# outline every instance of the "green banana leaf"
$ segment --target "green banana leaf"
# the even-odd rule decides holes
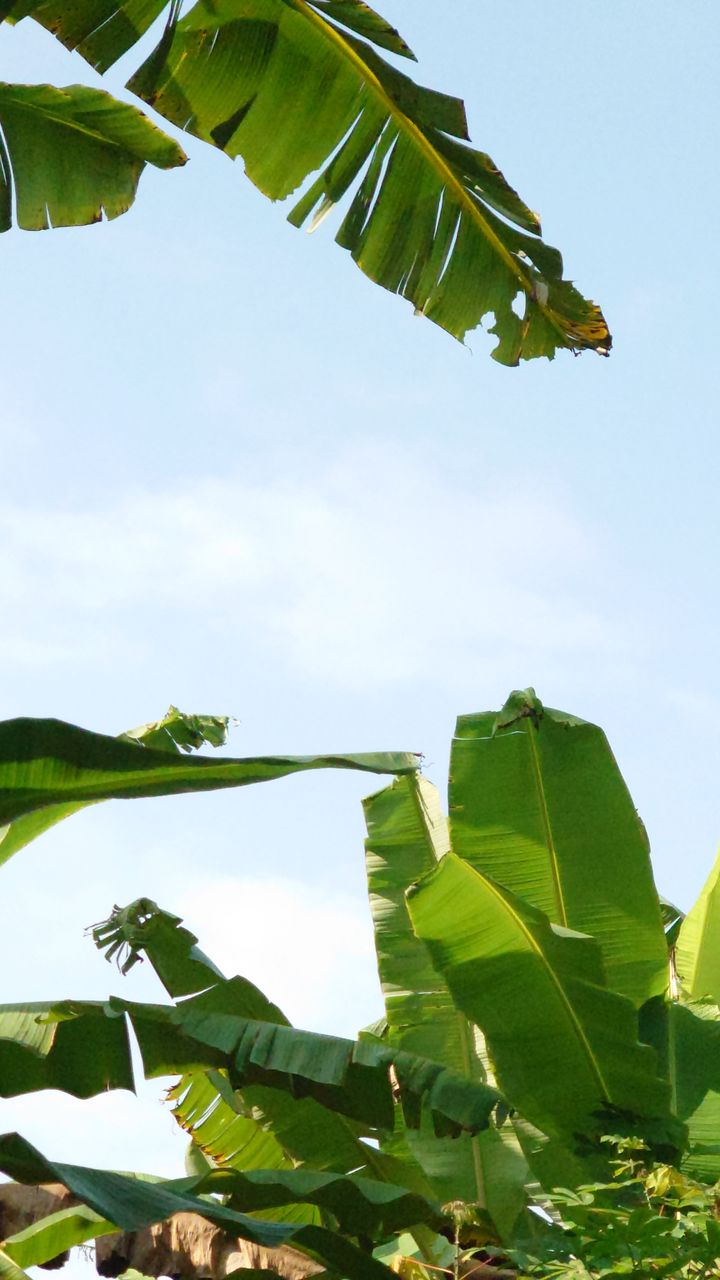
[[[283,756],[212,760],[204,757],[188,758],[84,730],[60,721],[23,718],[0,723],[0,830],[0,865],[60,818],[81,805],[108,799],[177,794],[240,786],[319,768],[345,768],[371,772],[405,773],[417,769],[420,758],[409,753],[368,753],[355,755]],[[48,814],[48,807],[73,805],[73,809]]]
[[[406,889],[435,867],[449,848],[447,824],[436,788],[419,775],[401,779],[363,802],[367,827],[366,866],[380,981],[385,1000],[388,1042],[439,1061],[471,1080],[487,1082],[479,1030],[458,1009],[441,974],[433,966],[428,948],[413,932],[405,898]],[[407,1130],[401,1137],[443,1202],[458,1200],[485,1206],[502,1238],[509,1239],[526,1204],[525,1185],[531,1176],[510,1125],[452,1139],[439,1139],[425,1123],[417,1131]],[[390,1149],[397,1151],[397,1136]]]
[[[135,1089],[127,1027],[125,1018],[108,1018],[105,1006],[99,1003],[66,1001],[56,1004],[0,1005],[0,1097],[12,1097],[43,1089],[57,1089],[80,1098],[94,1096],[109,1089]]]
[[[509,1103],[542,1131],[565,1139],[583,1134],[591,1143],[600,1133],[609,1113],[621,1111],[662,1130],[666,1146],[676,1150],[684,1134],[669,1114],[670,1089],[656,1074],[655,1053],[637,1040],[637,1017],[630,1001],[605,988],[599,949],[592,939],[551,923],[544,914],[451,853],[407,895],[414,930],[425,941],[459,1008],[485,1032],[499,1086]]]
[[[677,937],[675,962],[682,988],[689,998],[711,997],[716,1004],[720,1004],[720,853],[695,904],[682,921]]]
[[[0,19],[7,18],[14,22],[30,16],[54,35],[69,49],[79,53],[100,72],[104,72],[133,47],[167,6],[169,0],[76,0],[69,6],[65,0],[0,0]]]
[[[147,723],[118,735],[119,739],[143,747],[151,747],[176,753],[197,749],[206,744],[216,747],[225,745],[230,716],[206,716],[182,713],[172,705],[161,720]],[[25,845],[61,821],[84,808],[87,802],[50,805],[18,818],[10,825],[10,829],[0,829],[0,864]]]
[[[180,1212],[197,1213],[229,1233],[270,1248],[290,1245],[320,1262],[336,1276],[352,1275],[361,1280],[389,1280],[391,1273],[380,1263],[338,1233],[313,1224],[289,1224],[256,1219],[202,1195],[204,1188],[216,1186],[217,1175],[161,1182],[142,1179],[135,1176],[51,1162],[17,1134],[0,1136],[0,1170],[17,1181],[33,1184],[51,1181],[59,1182],[104,1219],[124,1231],[136,1231]],[[347,1196],[342,1204],[346,1210],[351,1198]],[[421,1207],[413,1201],[412,1213]],[[352,1202],[357,1205],[362,1193]],[[227,1182],[228,1174],[219,1177]],[[306,1176],[304,1190],[308,1189]]]
[[[372,1177],[408,1185],[427,1197],[434,1194],[416,1165],[401,1168],[397,1161],[362,1140],[364,1129],[342,1115],[332,1112],[311,1098],[293,1098],[283,1091],[263,1086],[252,1086],[240,1093],[232,1089],[225,1071],[187,1071],[169,1092],[175,1118],[203,1154],[218,1168],[280,1168],[306,1164],[316,1169],[343,1172],[366,1170]],[[180,919],[144,898],[125,908],[116,908],[108,921],[92,930],[96,944],[110,959],[116,955],[124,973],[144,954],[173,998],[226,982],[215,966],[196,948],[197,937],[184,928]],[[233,984],[233,1010],[265,1022],[288,1025],[285,1015],[249,981],[235,977]]]
[[[690,1176],[712,1184],[720,1179],[720,1009],[711,1001],[693,1001],[686,1004],[655,998],[640,1011],[641,1037],[656,1048],[661,1071],[670,1083],[672,1111],[688,1126],[687,1148],[681,1164]]]
[[[71,7],[61,0],[7,0],[0,4],[0,19],[9,16],[14,22],[29,15],[46,28],[69,49],[78,52],[101,73],[107,70],[138,41],[154,21],[168,6],[168,0],[75,0]],[[312,0],[318,10],[382,47],[402,56],[414,58],[412,52],[397,31],[362,0]],[[170,5],[169,26],[174,22],[179,5]]]
[[[4,1280],[30,1280],[26,1273],[0,1248],[0,1277]]]
[[[12,1096],[39,1088],[59,1088],[83,1097],[113,1087],[132,1088],[131,1066],[123,1014],[129,1017],[140,1047],[147,1078],[217,1067],[229,1070],[232,1086],[261,1085],[288,1093],[292,1098],[311,1098],[373,1130],[393,1127],[395,1089],[410,1125],[417,1125],[426,1107],[439,1133],[474,1131],[487,1127],[500,1097],[494,1089],[465,1080],[436,1062],[374,1042],[346,1040],[303,1031],[244,1015],[260,994],[253,985],[239,978],[226,981],[175,1007],[131,1003],[112,998],[104,1005],[68,1001],[56,1005],[4,1006],[0,1009],[0,1096]]]
[[[121,972],[125,976],[142,958],[141,951],[149,961],[169,995],[173,998],[194,994],[225,980],[224,975],[197,946],[198,938],[184,927],[181,918],[160,908],[152,899],[140,898],[124,908],[115,907],[109,918],[92,926],[92,938],[99,950],[104,951],[106,960],[116,959]],[[247,983],[258,998],[254,1006],[258,1015],[271,1020],[287,1021],[278,1009],[268,1001],[253,984]]]
[[[501,712],[460,717],[452,750],[450,792],[450,828],[454,852],[547,915],[555,924],[592,935],[601,950],[609,987],[640,1005],[667,986],[667,950],[657,893],[653,881],[646,834],[601,728],[543,706],[532,690],[513,693]]]
[[[7,1238],[2,1245],[9,1258],[21,1267],[40,1266],[56,1258],[73,1247],[117,1230],[116,1226],[85,1206],[78,1206],[56,1212],[31,1224],[23,1230]]]
[[[418,1223],[439,1227],[448,1225],[439,1206],[401,1187],[376,1182],[366,1177],[341,1175],[308,1170],[271,1170],[240,1171],[236,1170],[214,1171],[197,1176],[164,1183],[165,1190],[177,1190],[184,1194],[220,1194],[231,1208],[239,1212],[270,1210],[290,1204],[316,1205],[330,1215],[341,1232],[351,1235],[364,1235],[373,1240],[380,1239]],[[37,1265],[84,1241],[116,1230],[115,1223],[88,1210],[71,1209],[51,1215],[5,1241],[3,1246],[8,1255],[22,1266]]]
[[[165,170],[186,163],[183,149],[134,106],[97,89],[74,84],[61,89],[53,86],[0,83],[0,232],[10,229],[15,205],[17,225],[26,230],[87,224],[117,217],[127,211],[133,203],[141,174],[147,162]]]
[[[248,177],[270,199],[284,199],[320,170],[289,217],[298,226],[310,220],[311,229],[346,195],[351,201],[336,238],[370,279],[405,298],[421,313],[460,339],[487,315],[494,316],[495,358],[510,365],[564,348],[608,353],[612,341],[601,311],[564,279],[561,255],[541,241],[538,217],[527,208],[487,155],[468,146],[464,108],[460,100],[420,87],[388,63],[357,32],[382,45],[387,24],[349,0],[200,0],[185,17],[169,26],[159,46],[128,82],[128,87],[169,121],[243,160]],[[512,307],[518,295],[525,305],[522,318]]]
[[[241,1090],[250,1085],[263,1085],[285,1091],[295,1098],[309,1097],[371,1128],[393,1129],[394,1090],[397,1091],[408,1124],[416,1127],[425,1107],[439,1133],[475,1132],[488,1126],[499,1099],[497,1091],[483,1084],[469,1081],[429,1059],[369,1040],[352,1041],[298,1030],[244,1015],[248,984],[233,978],[171,1008],[110,999],[109,1010],[129,1014],[148,1077],[216,1066],[228,1067],[232,1086]]]

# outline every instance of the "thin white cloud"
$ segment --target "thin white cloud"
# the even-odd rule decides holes
[[[88,626],[95,631],[88,659],[96,663],[143,652],[144,637],[167,625],[177,637],[218,638],[245,652],[270,649],[297,673],[355,689],[366,682],[432,679],[440,668],[457,673],[511,651],[521,670],[528,660],[608,660],[625,650],[625,636],[595,605],[595,587],[605,568],[599,551],[568,505],[521,479],[477,492],[438,480],[429,465],[377,446],[350,452],[319,476],[285,477],[261,485],[238,477],[205,479],[170,492],[142,492],[120,497],[103,508],[35,510],[6,507],[0,515],[0,554],[6,610],[12,606],[17,630],[5,629],[11,655],[17,636],[28,642],[27,657],[60,662],[77,638],[67,633],[70,618],[80,643]]]

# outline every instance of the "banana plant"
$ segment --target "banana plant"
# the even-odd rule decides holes
[[[164,119],[243,162],[247,176],[272,201],[303,191],[288,216],[292,224],[313,229],[344,199],[345,207],[336,238],[367,276],[460,340],[484,320],[498,341],[492,356],[507,365],[565,349],[609,354],[611,338],[601,310],[564,278],[561,254],[542,240],[540,222],[486,153],[471,147],[463,102],[416,83],[377,50],[398,60],[415,58],[401,34],[362,0],[199,0],[184,14],[179,0],[80,0],[69,7],[58,0],[0,0],[0,20],[34,19],[103,74],[133,48],[165,10],[166,24],[156,47],[132,75],[126,87]],[[14,204],[19,227],[30,229],[82,224],[118,216],[131,205],[145,163],[167,168],[186,163],[182,148],[132,105],[92,88],[0,84],[0,231],[10,228]]]

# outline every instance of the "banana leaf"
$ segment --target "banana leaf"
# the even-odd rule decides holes
[[[118,739],[143,747],[151,747],[176,753],[197,749],[206,744],[216,747],[225,745],[230,716],[207,716],[183,713],[172,705],[161,720],[147,723],[118,735]],[[81,810],[87,802],[48,805],[17,819],[11,825],[10,830],[0,830],[0,864],[16,851],[65,818]]]
[[[430,1059],[367,1040],[352,1041],[308,1032],[245,1016],[245,985],[242,980],[232,979],[172,1008],[111,999],[107,1008],[114,1013],[127,1012],[133,1025],[148,1078],[216,1065],[227,1068],[234,1089],[260,1084],[287,1092],[294,1098],[313,1098],[325,1106],[374,1129],[392,1129],[395,1090],[409,1125],[416,1126],[426,1108],[438,1133],[475,1132],[487,1127],[500,1097],[494,1088],[467,1080]]]
[[[41,1266],[63,1254],[71,1248],[117,1230],[116,1226],[84,1205],[58,1211],[36,1221],[21,1231],[8,1237],[2,1244],[9,1258],[21,1267]]]
[[[656,1048],[661,1071],[670,1084],[672,1109],[688,1130],[687,1149],[683,1157],[682,1166],[690,1176],[712,1184],[720,1179],[720,1009],[711,1001],[691,1001],[686,1004],[657,998],[648,1002],[641,1012],[640,1021],[642,1037]]]
[[[414,930],[425,941],[459,1008],[485,1032],[499,1087],[510,1105],[543,1131],[567,1140],[582,1135],[592,1144],[614,1111],[634,1116],[640,1132],[645,1122],[662,1133],[665,1147],[677,1151],[685,1132],[670,1115],[670,1089],[658,1076],[654,1051],[638,1042],[637,1016],[630,1001],[605,988],[600,951],[592,939],[551,923],[542,913],[452,853],[407,894]]]
[[[676,946],[676,967],[683,991],[691,998],[711,997],[715,1004],[720,1004],[720,854],[718,856],[711,872],[697,900],[680,925]]]
[[[502,711],[460,717],[451,755],[450,824],[453,852],[548,916],[555,924],[592,935],[601,950],[609,987],[640,1005],[667,986],[667,950],[657,893],[654,885],[646,834],[602,730],[572,716],[544,707],[531,689],[512,694]]]
[[[102,1003],[65,1001],[55,1004],[0,1005],[0,1097],[12,1097],[44,1089],[56,1089],[80,1098],[94,1096],[109,1089],[134,1090],[132,1062],[126,1022],[124,1018],[108,1017],[106,1007]]]
[[[464,107],[458,99],[421,87],[384,60],[359,34],[402,53],[393,40],[377,39],[387,24],[349,0],[200,0],[185,17],[170,25],[160,43],[127,86],[168,120],[235,157],[242,156],[248,178],[272,200],[284,199],[319,171],[289,216],[293,224],[315,226],[346,195],[350,202],[336,238],[370,279],[409,300],[415,309],[460,339],[489,315],[499,343],[492,355],[506,365],[542,355],[552,358],[557,349],[609,351],[611,340],[602,312],[564,279],[561,255],[540,239],[540,224],[487,155],[468,146]],[[522,316],[512,306],[518,296],[523,302]]]
[[[0,6],[0,19],[7,17],[16,22],[29,16],[46,28],[69,49],[78,52],[101,73],[107,70],[142,37],[156,18],[168,7],[168,0],[75,0],[71,7],[62,0],[5,0]],[[312,0],[318,10],[378,45],[400,55],[414,59],[414,55],[397,31],[362,0]],[[168,25],[172,26],[179,6],[171,4]]]
[[[197,1213],[229,1233],[271,1248],[290,1245],[320,1262],[336,1276],[352,1275],[361,1280],[389,1280],[390,1273],[383,1265],[338,1233],[313,1224],[289,1224],[256,1219],[202,1195],[202,1189],[216,1185],[213,1180],[217,1175],[168,1181],[155,1181],[130,1175],[51,1162],[16,1133],[0,1136],[0,1170],[17,1181],[33,1184],[51,1181],[60,1183],[91,1209],[121,1230],[136,1231],[180,1212]]]
[[[30,1280],[26,1273],[7,1255],[3,1249],[0,1249],[0,1277],[4,1280]]]
[[[427,946],[414,934],[405,899],[406,890],[434,867],[449,849],[447,826],[436,788],[418,774],[412,778],[402,778],[363,802],[368,832],[366,862],[379,974],[385,1001],[388,1043],[433,1058],[472,1080],[487,1083],[481,1033],[457,1008],[445,981],[433,965]],[[509,1239],[526,1204],[525,1185],[531,1176],[510,1124],[453,1139],[439,1139],[426,1122],[416,1131],[407,1129],[400,1137],[421,1167],[442,1201],[460,1200],[485,1206],[501,1237]],[[398,1151],[398,1133],[388,1149]]]
[[[152,748],[146,748],[54,720],[21,718],[0,723],[0,832],[0,865],[61,817],[75,811],[78,806],[109,799],[177,794],[235,787],[278,778],[300,771],[322,768],[345,768],[373,772],[403,773],[416,770],[420,758],[409,753],[370,753],[349,755],[255,757],[246,759],[187,757]]]
[[[118,217],[129,209],[134,200],[140,176],[147,162],[165,170],[186,163],[186,156],[175,140],[164,133],[134,106],[97,89],[76,85],[59,88],[49,85],[0,84],[0,232],[11,228],[15,207],[17,224],[26,231],[87,224]]]

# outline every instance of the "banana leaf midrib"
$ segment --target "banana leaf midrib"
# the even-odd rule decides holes
[[[529,744],[531,763],[546,841],[559,916],[558,922],[565,927],[570,927],[564,896],[556,846],[543,783],[537,744],[533,735],[536,731],[531,722],[525,734]]]
[[[474,200],[470,197],[445,160],[434,148],[421,129],[399,108],[375,74],[335,28],[314,11],[305,0],[283,0],[287,5],[306,18],[339,52],[355,69],[405,133],[409,135],[430,164],[438,173],[443,184],[450,188],[461,209],[471,217],[487,241],[516,279],[521,289],[536,305],[561,339],[561,346],[567,346],[567,336],[553,314],[538,297],[513,254],[505,247],[484,216]]]

